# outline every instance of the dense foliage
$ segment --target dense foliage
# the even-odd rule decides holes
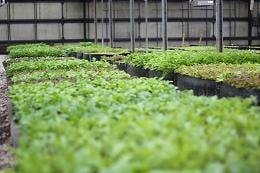
[[[240,65],[226,64],[210,64],[208,65],[201,65],[187,66],[183,66],[176,70],[176,72],[190,76],[206,79],[224,82],[232,85],[239,88],[255,88],[260,89],[260,64],[244,64]]]
[[[19,58],[7,59],[6,62],[8,65],[15,63],[26,61],[38,61],[47,60],[45,61],[52,60],[63,60],[76,59],[73,57],[50,57],[46,56],[48,57],[27,57]]]
[[[48,47],[48,45],[44,43],[40,43],[36,44],[35,43],[33,44],[23,44],[10,46],[7,48],[7,52],[10,53],[12,50],[17,49],[21,49],[33,47]]]
[[[43,44],[30,44],[26,45],[26,44],[24,45],[12,46],[8,48],[10,58],[15,58],[32,57],[44,57],[48,56],[53,57],[61,57],[66,56],[66,54],[64,50],[54,47]]]
[[[8,72],[15,84],[11,88],[9,94],[15,106],[15,113],[21,133],[19,141],[19,147],[15,152],[17,160],[17,167],[8,172],[33,173],[116,173],[166,173],[170,172],[187,173],[210,173],[214,172],[223,173],[258,173],[260,169],[259,163],[260,157],[259,143],[260,137],[260,125],[259,107],[252,107],[250,99],[242,100],[238,98],[219,100],[215,97],[195,97],[189,92],[180,92],[167,82],[154,79],[137,78],[131,78],[123,72],[117,71],[112,66],[104,62],[95,62],[91,63],[83,60],[42,60],[34,61],[16,62],[10,66]]]
[[[13,76],[15,74],[22,72],[27,72],[25,73],[36,71],[43,71],[47,72],[51,70],[68,69],[66,70],[72,69],[76,69],[85,67],[86,68],[92,66],[97,67],[110,66],[109,64],[105,64],[101,62],[96,62],[95,65],[86,60],[82,61],[83,60],[72,60],[68,59],[70,60],[53,60],[45,61],[47,60],[29,61],[25,61],[12,64],[10,66],[7,71],[7,73],[9,76]]]
[[[113,48],[106,46],[102,46],[98,44],[95,44],[87,42],[83,42],[78,45],[71,45],[61,46],[60,48],[68,53],[73,52],[77,52],[93,54],[97,53],[98,54],[122,54],[130,52],[126,49],[120,48]]]
[[[224,53],[222,53],[211,51],[176,51],[178,50],[164,53],[160,52],[149,53],[143,54],[145,53],[138,53],[129,55],[127,62],[130,64],[140,67],[148,68],[154,70],[161,70],[165,72],[174,71],[182,65],[190,66],[197,64],[210,64],[219,63],[236,64],[249,63],[247,62],[254,63],[260,63],[260,55],[253,52],[247,51],[242,51],[230,50]]]

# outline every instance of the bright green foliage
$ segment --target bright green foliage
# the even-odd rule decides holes
[[[90,67],[78,68],[77,71],[69,69],[70,70],[62,69],[58,70],[42,71],[37,71],[30,73],[26,73],[18,74],[12,77],[12,83],[28,82],[26,83],[33,82],[49,81],[48,80],[55,82],[59,82],[63,80],[70,80],[75,81],[84,79],[85,80],[96,80],[101,75],[103,79],[110,80],[111,75],[116,77],[119,79],[130,79],[129,75],[125,73],[120,71],[116,71],[112,68],[103,68],[103,70],[100,66],[99,68],[92,66],[88,66]]]
[[[57,47],[53,47],[46,45],[42,45],[35,44],[37,45],[26,46],[28,45],[13,47],[15,48],[9,48],[9,57],[11,58],[15,58],[32,57],[44,57],[48,56],[53,57],[61,57],[66,56],[66,54],[64,50],[56,48]]]
[[[260,112],[259,107],[251,107],[251,99],[242,100],[237,98],[219,100],[215,97],[195,97],[189,92],[180,92],[167,82],[154,79],[132,78],[122,72],[110,69],[110,65],[104,62],[96,62],[92,63],[74,60],[39,61],[34,63],[36,67],[30,67],[30,61],[12,64],[9,72],[17,74],[12,78],[18,83],[20,78],[25,81],[12,86],[9,94],[15,106],[15,115],[19,121],[18,125],[21,131],[18,150],[16,148],[17,167],[8,171],[20,173],[109,173],[171,173],[258,173],[260,169],[259,163],[260,157],[260,127]],[[26,83],[37,79],[48,79],[38,83]],[[69,80],[52,81],[61,77]],[[71,77],[76,77],[80,80],[70,81]]]
[[[35,47],[48,47],[48,45],[44,43],[39,43],[37,44],[24,44],[9,46],[7,49],[7,51],[8,53],[13,50],[17,49],[21,49]]]
[[[47,61],[43,60],[39,60],[37,61],[25,61],[12,64],[10,66],[7,71],[7,73],[9,76],[13,76],[15,74],[22,72],[27,72],[25,73],[36,71],[47,71],[52,70],[67,69],[67,70],[71,69],[86,68],[90,67],[103,68],[111,67],[112,69],[112,65],[102,62],[97,62],[94,64],[86,60],[51,60]]]
[[[128,63],[136,66],[143,67],[155,70],[161,70],[165,72],[174,71],[182,65],[190,66],[197,64],[204,64],[223,63],[232,64],[253,63],[260,63],[260,55],[249,51],[237,51],[229,50],[228,52],[222,53],[211,51],[175,51],[163,53],[158,52],[154,53],[142,54],[138,53],[130,55],[129,54]]]
[[[226,64],[211,64],[207,65],[201,65],[187,66],[183,66],[176,70],[176,72],[190,76],[196,77],[199,78],[220,81],[227,83],[239,88],[255,88],[260,89],[260,64],[244,64],[240,65]]]
[[[128,53],[128,50],[127,49],[117,48],[103,47],[99,45],[93,45],[95,46],[85,47],[78,47],[74,50],[77,52],[88,53],[94,53],[109,54],[119,54]]]
[[[130,52],[126,49],[120,48],[111,48],[106,46],[102,47],[102,46],[98,44],[94,44],[89,42],[83,42],[78,45],[70,45],[60,46],[61,49],[64,50],[68,53],[73,52],[77,52],[93,54],[112,54],[110,55],[116,54],[121,54]]]
[[[56,60],[72,60],[76,58],[72,57],[50,57],[46,56],[48,57],[31,57],[17,58],[9,59],[6,61],[8,65],[15,63],[26,61],[41,61],[45,60],[43,61]]]

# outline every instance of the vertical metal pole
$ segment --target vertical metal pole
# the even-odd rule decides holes
[[[149,9],[148,4],[148,0],[145,0],[145,36],[146,48],[146,52],[148,52],[149,43],[148,38],[148,21],[149,11],[148,7]]]
[[[61,7],[62,15],[61,20],[62,34],[61,41],[62,39],[62,44],[64,44],[64,0],[61,2]]]
[[[156,45],[158,48],[159,43],[158,38],[159,40],[159,11],[158,7],[159,9],[158,5],[158,1],[160,0],[155,0],[156,6],[156,39],[157,37],[156,41]]]
[[[207,6],[205,12],[206,10],[206,46],[208,46],[208,8]]]
[[[166,51],[168,46],[168,42],[167,29],[167,21],[168,17],[167,12],[167,0],[162,0],[162,34],[163,46],[163,50]]]
[[[94,6],[94,39],[96,45],[98,43],[97,30],[97,2],[96,1],[98,0],[94,0],[93,4]]]
[[[251,1],[248,5],[248,46],[251,46],[252,44],[252,23],[253,25],[252,16],[252,12],[254,4],[254,1],[252,0]]]
[[[86,9],[87,13],[87,19],[90,19],[90,3],[88,0],[87,5],[87,11]],[[87,24],[87,39],[91,38],[90,37],[90,22],[86,22]],[[86,2],[86,1],[85,0],[85,2]],[[86,21],[86,20],[85,19],[85,21]]]
[[[37,4],[36,0],[34,0],[34,39],[36,43],[37,39],[37,34],[38,36],[37,32],[38,28],[37,30],[37,17],[38,19],[37,15],[38,17],[37,12]]]
[[[104,45],[104,32],[103,34],[104,30],[104,16],[103,18],[104,12],[104,4],[103,0],[101,0],[101,28],[102,32],[101,30],[102,34],[102,48]]]
[[[86,28],[87,30],[86,25],[86,2],[84,1],[82,5],[83,5],[83,22],[84,20],[83,25],[83,35],[85,41],[87,39],[87,35]]]
[[[113,47],[113,22],[112,9],[113,11],[112,7],[113,9],[112,4],[112,0],[110,0],[108,1],[109,5],[108,3],[109,9],[109,35],[110,43],[110,47]]]
[[[216,41],[217,43],[217,47],[219,52],[223,52],[223,10],[222,6],[223,4],[223,0],[216,0],[216,21],[217,33],[217,37]]]
[[[10,2],[8,2],[7,5],[7,22],[8,26],[7,24],[8,28],[8,43],[10,43],[11,39],[11,27],[10,22],[11,18],[10,9]]]
[[[133,15],[134,11],[134,0],[130,0],[130,29],[131,45],[131,51],[134,52],[135,46],[135,28],[134,13]]]

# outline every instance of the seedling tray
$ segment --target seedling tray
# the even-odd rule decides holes
[[[194,94],[194,95],[201,96],[201,95],[210,96],[218,95],[219,91],[219,87],[217,82],[210,80],[206,80],[193,77],[185,75],[179,74],[177,74],[177,85],[180,90],[193,90]]]
[[[244,98],[250,97],[251,96],[255,96],[257,99],[257,103],[259,106],[260,102],[260,90],[254,89],[241,88],[237,88],[228,84],[224,84],[224,83],[220,85],[220,89],[219,96],[220,98],[225,97],[233,97],[238,96]]]
[[[148,70],[141,67],[137,67],[129,64],[127,66],[127,73],[131,75],[131,76],[140,77],[148,77]]]
[[[76,53],[76,58],[81,59],[83,59],[83,53],[79,52]]]
[[[125,63],[118,62],[114,62],[115,66],[116,64],[117,69],[127,72],[127,64]]]

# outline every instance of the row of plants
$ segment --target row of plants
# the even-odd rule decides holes
[[[258,106],[260,103],[260,93],[259,86],[260,88],[259,64],[210,64],[206,65],[201,64],[192,66],[181,66],[176,70],[174,72],[164,73],[161,71],[146,69],[127,64],[120,62],[120,59],[113,58],[114,62],[118,69],[127,72],[129,75],[137,77],[158,78],[168,81],[177,86],[179,90],[193,90],[194,95],[201,96],[201,95],[208,96],[218,96],[219,98],[226,97],[240,97],[244,98],[249,97],[256,97]]]
[[[120,48],[112,48],[107,46],[103,46],[98,44],[94,44],[90,42],[83,42],[77,45],[70,45],[60,46],[60,48],[64,50],[69,54],[75,52],[81,53],[94,54],[112,54],[110,55],[119,54],[126,54],[130,52],[126,49]]]
[[[164,52],[142,53],[138,53],[132,54],[128,56],[127,63],[138,67],[146,68],[154,70],[160,70],[166,73],[175,70],[181,66],[185,65],[189,66],[197,64],[209,64],[224,63],[231,64],[254,63],[260,63],[260,54],[256,54],[252,52],[244,51],[230,51],[223,53],[216,52],[212,51],[176,51],[169,52],[163,53]]]
[[[110,55],[119,54],[125,54],[129,53],[127,49],[119,48],[111,48],[107,46],[102,46],[98,44],[95,44],[87,42],[81,42],[83,43],[72,45],[52,46],[43,43],[35,44],[26,44],[11,46],[7,49],[10,58],[14,58],[35,57],[62,57],[70,55],[77,52],[83,53],[94,54],[112,54]]]
[[[94,68],[96,67],[101,68],[111,66],[107,63],[97,62],[94,64],[90,63],[89,61],[73,59],[67,59],[65,60],[42,60],[34,61],[34,60],[18,62],[19,63],[14,63],[9,66],[7,70],[7,75],[9,76],[13,76],[22,72],[26,73],[30,73],[34,71],[44,71],[47,73],[51,70],[67,69],[68,70],[73,69],[86,68],[90,68],[90,67]]]
[[[175,71],[178,73],[198,78],[203,79],[210,80],[214,80],[214,81],[227,83],[238,88],[251,88],[260,89],[260,64],[241,64],[237,65],[231,64],[224,64],[222,63],[220,64],[197,65],[191,66],[182,66],[178,69]]]
[[[7,52],[9,53],[13,50],[17,49],[21,49],[33,47],[49,47],[47,44],[43,43],[34,43],[32,44],[23,44],[10,46],[7,48]]]
[[[141,172],[146,173],[186,172],[195,173],[229,172],[234,173],[244,172],[257,173],[260,169],[258,162],[260,158],[259,145],[260,131],[259,126],[260,120],[258,107],[251,106],[253,99],[242,100],[238,98],[226,99],[218,99],[214,97],[195,97],[189,92],[181,92],[167,82],[155,79],[139,78],[132,78],[127,74],[117,70],[111,65],[105,62],[90,62],[83,60],[65,60],[26,60],[22,62],[13,62],[8,68],[8,74],[12,75],[13,84],[10,89],[9,95],[13,101],[20,131],[19,146],[15,151],[17,166],[6,171],[10,173],[16,172],[23,173],[33,172],[42,173],[54,173],[61,172],[65,173],[78,172],[91,173],[95,172],[110,173],[120,172],[129,173]],[[62,78],[65,80],[54,80]],[[70,80],[74,78],[79,80]]]
[[[30,44],[26,45],[27,44],[23,45],[14,46],[10,48],[8,48],[9,54],[9,58],[15,58],[32,57],[48,57],[46,56],[53,57],[62,57],[66,56],[66,52],[63,50],[56,47],[51,46],[43,44]]]

